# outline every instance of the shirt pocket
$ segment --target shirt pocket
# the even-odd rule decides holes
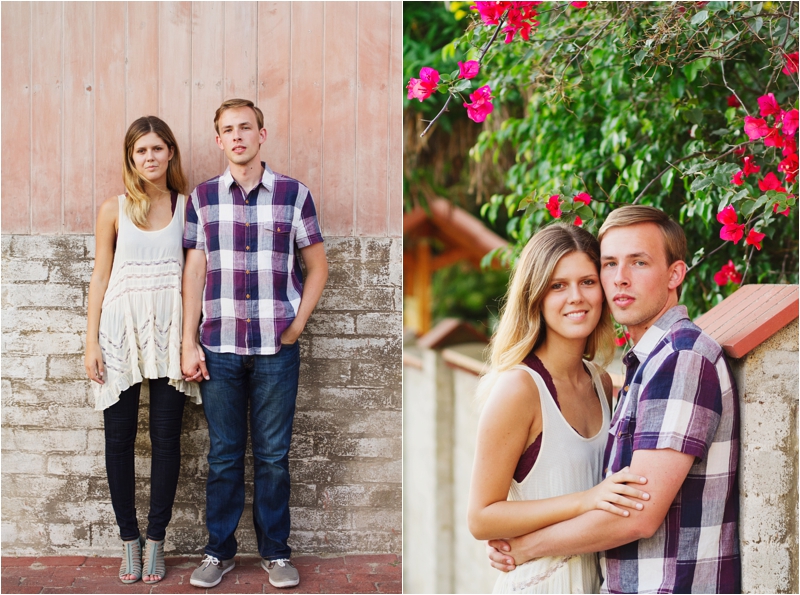
[[[290,252],[292,233],[292,226],[291,222],[275,220],[266,223],[261,226],[262,236],[262,246],[267,249],[274,251],[288,254]]]

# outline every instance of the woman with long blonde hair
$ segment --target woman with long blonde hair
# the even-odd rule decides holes
[[[200,400],[197,384],[184,382],[180,365],[182,322],[181,281],[183,262],[182,240],[187,182],[181,167],[180,150],[168,125],[155,116],[145,116],[131,123],[124,140],[123,169],[124,194],[107,199],[100,207],[96,227],[96,256],[89,289],[85,370],[94,383],[95,409],[103,411],[104,421],[106,464],[111,500],[123,545],[123,558],[118,577],[126,584],[142,579],[144,546],[144,582],[157,583],[165,576],[164,543],[166,528],[171,518],[180,467],[180,440],[185,394]],[[136,439],[141,382],[146,378],[149,383],[149,417],[152,448],[150,505],[146,540],[140,535],[135,507],[134,443]]]
[[[471,485],[468,514],[469,531],[479,540],[510,538],[523,535],[596,508],[627,516],[626,507],[639,508],[648,495],[627,483],[644,483],[643,478],[622,471],[601,482],[602,461],[609,428],[612,384],[609,376],[593,359],[607,364],[613,347],[612,324],[599,279],[599,243],[590,233],[574,225],[554,224],[539,231],[526,245],[512,274],[500,322],[491,342],[491,368],[478,385],[478,399],[483,401]],[[597,593],[600,585],[596,554],[535,559],[498,578],[495,593]]]

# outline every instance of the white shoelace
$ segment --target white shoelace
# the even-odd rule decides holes
[[[277,563],[279,566],[284,567],[286,566],[286,562],[290,564],[290,560],[288,559],[279,559],[277,560],[272,561],[272,563]]]
[[[219,565],[219,561],[217,558],[210,555],[206,554],[205,558],[201,561],[201,565],[204,564],[207,569],[210,564],[216,565]]]

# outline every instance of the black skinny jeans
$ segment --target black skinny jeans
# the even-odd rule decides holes
[[[168,384],[168,378],[149,379],[150,393],[149,427],[152,447],[150,509],[148,517],[147,537],[156,541],[164,539],[167,526],[170,520],[179,476],[181,455],[180,442],[185,395]],[[119,401],[104,411],[106,467],[112,503],[122,540],[130,541],[140,536],[135,506],[134,444],[137,433],[138,414],[141,382],[122,392]]]

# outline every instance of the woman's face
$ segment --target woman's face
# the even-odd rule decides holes
[[[155,132],[150,132],[137,140],[134,144],[132,157],[136,170],[147,180],[159,186],[165,185],[168,165],[173,156],[173,151]]]
[[[542,310],[547,327],[548,334],[555,333],[567,339],[586,339],[598,324],[602,311],[604,297],[596,266],[586,254],[581,252],[573,252],[560,259],[556,266],[547,292],[542,303]]]

